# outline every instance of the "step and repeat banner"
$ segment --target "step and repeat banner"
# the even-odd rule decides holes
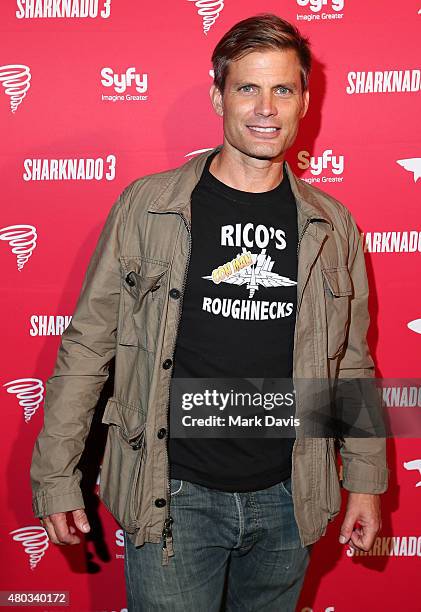
[[[0,227],[2,363],[0,389],[2,415],[0,544],[3,563],[1,590],[68,592],[71,611],[122,612],[126,609],[123,532],[97,499],[99,457],[88,457],[85,490],[92,531],[78,547],[59,547],[49,543],[46,533],[32,513],[29,469],[34,441],[42,425],[45,382],[52,372],[61,335],[71,319],[86,268],[109,209],[124,187],[139,176],[179,166],[197,153],[222,143],[222,124],[211,108],[208,92],[212,82],[210,56],[218,40],[235,22],[260,12],[273,12],[296,24],[311,40],[315,63],[310,82],[310,108],[287,160],[297,175],[343,202],[352,212],[361,231],[370,283],[370,344],[379,376],[386,378],[416,378],[420,376],[421,326],[420,271],[421,234],[420,213],[421,179],[421,146],[419,129],[421,0],[241,0],[164,0],[133,2],[126,0],[3,0],[0,9],[1,50],[0,59],[0,153],[2,201]],[[337,542],[343,512],[313,549],[311,564],[299,604],[298,612],[421,611],[419,587],[421,552],[421,450],[418,438],[388,439],[390,489],[383,497],[383,527],[370,554],[354,554]],[[412,386],[385,390],[384,397],[389,406],[421,408],[421,390]],[[98,450],[104,438],[104,427],[98,424],[92,447]],[[42,604],[43,609],[61,609],[59,598]]]

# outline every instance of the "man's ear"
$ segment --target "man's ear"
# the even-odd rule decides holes
[[[300,114],[300,118],[303,118],[306,114],[309,106],[309,102],[310,96],[308,88],[307,90],[303,92],[303,104],[302,109]]]
[[[213,84],[211,87],[210,92],[210,96],[212,105],[215,111],[219,116],[223,116],[223,108],[222,95],[218,87],[217,87]]]

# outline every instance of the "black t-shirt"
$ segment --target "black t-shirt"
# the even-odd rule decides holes
[[[296,307],[297,254],[297,209],[285,168],[282,181],[275,189],[261,193],[244,192],[225,185],[209,172],[210,156],[191,198],[191,231],[192,247],[174,359],[173,376],[177,378],[286,378],[292,376],[292,362]],[[220,490],[233,491],[251,491],[267,488],[289,477],[291,473],[292,438],[172,438],[170,430],[168,445],[171,477],[182,479]],[[233,260],[243,263],[228,266],[224,265]]]

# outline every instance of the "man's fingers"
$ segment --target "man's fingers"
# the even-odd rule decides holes
[[[51,514],[48,518],[54,530],[54,535],[57,541],[51,540],[56,544],[80,544],[80,538],[70,532],[65,512],[58,512],[55,514]],[[50,534],[50,530],[48,533]]]
[[[367,527],[355,529],[352,535],[351,541],[362,551],[367,552],[370,550],[374,543],[375,538],[378,532],[378,528],[373,526],[365,526]]]
[[[354,516],[354,513],[347,511],[343,522],[341,527],[339,541],[342,544],[349,542],[353,531],[356,519],[356,516]]]
[[[85,511],[82,509],[77,509],[72,512],[74,521],[76,526],[81,532],[86,533],[90,531],[90,526]]]
[[[372,548],[376,536],[378,531],[372,528],[372,529],[365,527],[359,527],[353,530],[351,537],[348,543],[349,548],[356,552],[368,552]]]
[[[49,517],[44,517],[41,522],[47,533],[50,541],[55,544],[60,545],[61,543],[59,542],[57,537],[55,531],[54,527]]]
[[[71,512],[76,526],[76,527],[68,524],[66,514],[66,512],[54,513],[43,518],[41,521],[48,534],[50,541],[58,545],[72,545],[80,543],[80,539],[76,533],[76,528],[85,533],[91,530],[86,514],[83,509],[77,509]]]

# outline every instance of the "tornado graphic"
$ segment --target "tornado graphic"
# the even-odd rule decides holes
[[[49,546],[49,539],[46,530],[41,526],[30,526],[23,527],[10,532],[14,540],[21,543],[24,548],[25,553],[29,555],[29,562],[31,570],[35,569],[38,564],[41,560]]]
[[[31,256],[36,246],[37,233],[35,227],[31,225],[12,225],[0,229],[0,240],[7,241],[12,248],[12,252],[17,256],[17,267],[20,272]]]
[[[5,89],[6,94],[10,97],[10,102],[11,112],[15,113],[21,103],[26,95],[26,93],[30,86],[31,75],[29,67],[25,65],[15,64],[0,66],[0,81]]]
[[[206,36],[210,29],[214,24],[220,13],[224,7],[224,3],[223,0],[187,0],[191,2],[194,2],[198,10],[198,14],[202,17],[203,25],[203,31]]]
[[[9,394],[15,394],[20,404],[24,411],[24,419],[27,424],[34,414],[35,414],[42,402],[44,397],[44,385],[42,380],[33,378],[23,378],[10,381],[3,385]]]

